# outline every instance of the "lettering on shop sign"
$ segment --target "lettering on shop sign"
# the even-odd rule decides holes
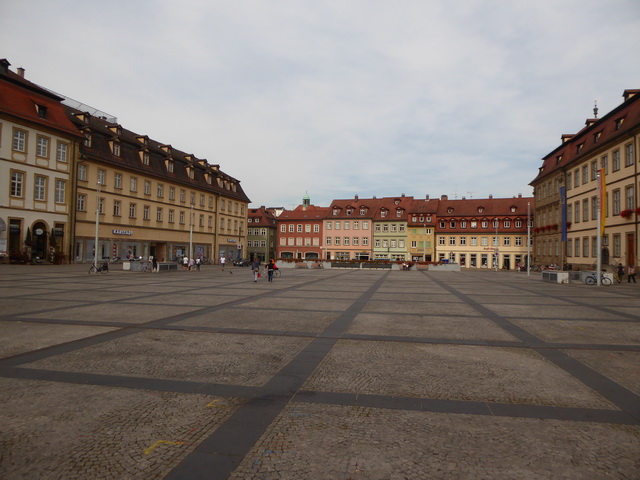
[[[115,235],[124,235],[131,236],[133,235],[133,231],[129,230],[113,229],[112,232]]]
[[[229,238],[227,240],[228,243],[236,243],[237,241],[237,239],[233,239]]]

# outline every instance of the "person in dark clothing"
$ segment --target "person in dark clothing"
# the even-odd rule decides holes
[[[620,262],[617,268],[617,282],[621,284],[622,280],[624,273],[624,268],[622,264]]]
[[[267,265],[268,279],[269,283],[273,281],[273,277],[274,271],[276,267],[273,259],[270,259],[269,263]]]
[[[258,276],[259,278],[260,263],[260,259],[256,256],[253,261],[251,265],[251,267],[253,274],[254,278],[254,282],[257,282]]]

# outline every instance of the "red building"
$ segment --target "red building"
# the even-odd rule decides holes
[[[306,259],[313,260],[323,258],[322,251],[323,221],[330,208],[311,205],[309,197],[305,195],[303,203],[293,210],[285,210],[277,217],[278,234],[277,257],[282,258]]]

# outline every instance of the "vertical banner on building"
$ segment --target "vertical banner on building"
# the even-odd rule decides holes
[[[567,213],[566,194],[566,190],[564,186],[560,186],[561,211],[561,223],[562,227],[561,234],[561,238],[562,242],[567,242]]]
[[[599,173],[598,189],[599,197],[600,223],[600,235],[604,237],[606,214],[606,187],[605,170],[600,168]]]

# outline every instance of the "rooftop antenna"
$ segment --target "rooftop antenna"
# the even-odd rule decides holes
[[[472,199],[473,197],[473,193],[474,193],[476,192],[469,191],[465,192],[467,193],[469,199]]]
[[[594,100],[594,106],[593,110],[594,114],[594,118],[597,119],[598,117],[598,113],[597,100]]]

